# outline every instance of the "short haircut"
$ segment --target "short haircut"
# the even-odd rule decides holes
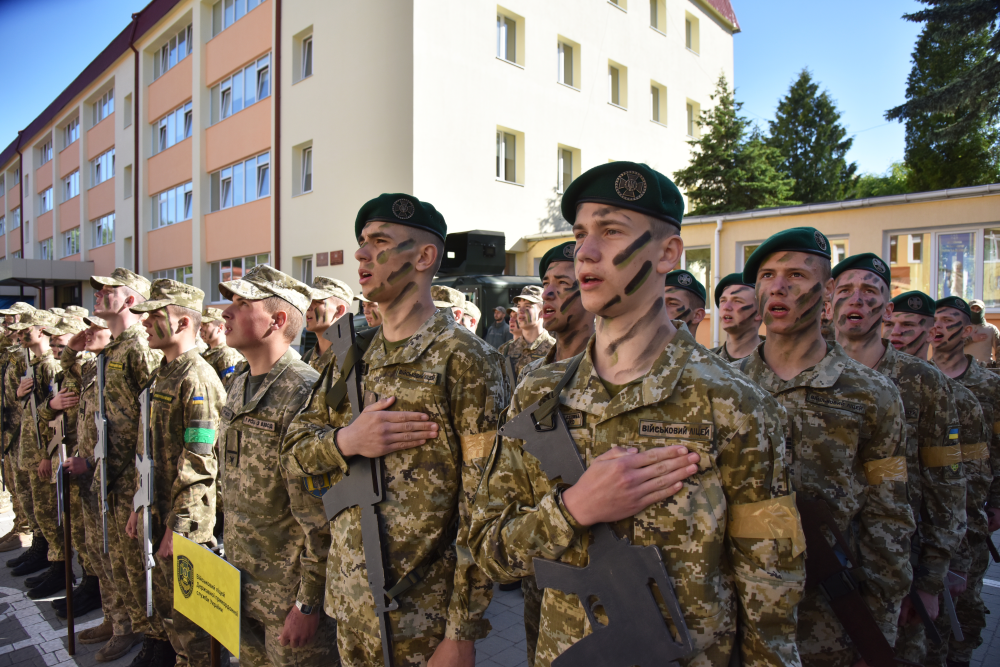
[[[169,313],[172,313],[178,317],[189,317],[195,330],[200,328],[202,321],[202,313],[182,306],[174,305],[167,305],[166,308]]]
[[[418,228],[412,227],[410,231],[419,245],[425,245],[429,244],[434,245],[437,250],[437,257],[436,264],[433,269],[432,276],[436,274],[440,268],[444,257],[444,241],[438,236],[430,231]]]
[[[286,324],[283,330],[286,341],[290,343],[294,341],[300,336],[304,320],[302,313],[294,306],[289,302],[277,296],[274,296],[263,299],[263,305],[265,312],[272,314],[280,310],[287,314]]]

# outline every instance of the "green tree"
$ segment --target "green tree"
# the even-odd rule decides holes
[[[909,169],[909,186],[911,191],[925,191],[985,184],[1000,181],[998,127],[977,111],[961,106],[950,112],[918,113],[906,118],[906,162]],[[912,56],[913,66],[909,76],[906,94],[908,99],[919,99],[954,80],[966,76],[973,67],[987,56],[989,36],[986,30],[959,38],[945,37],[936,24],[928,24],[920,34]],[[955,123],[968,128],[959,136],[951,136],[946,129]]]
[[[769,120],[770,132],[768,145],[778,150],[783,158],[780,168],[787,176],[796,180],[790,197],[803,203],[839,201],[852,183],[857,169],[856,163],[848,163],[845,156],[854,142],[840,122],[841,114],[827,91],[820,92],[818,83],[814,81],[808,69],[803,69],[790,87],[786,96],[779,101],[774,122]]]
[[[967,66],[947,80],[938,81],[914,94],[908,94],[907,102],[886,112],[887,120],[906,120],[936,113],[952,114],[952,118],[939,132],[947,138],[955,139],[977,128],[980,119],[994,126],[1000,121],[1000,3],[995,0],[921,0],[928,8],[902,17],[910,21],[932,24],[940,41],[964,42],[971,35],[985,35],[986,43],[982,57],[970,60]]]
[[[894,162],[884,174],[865,173],[858,177],[846,193],[845,199],[862,199],[866,198],[891,195],[906,194],[912,191],[909,187],[909,170],[903,162]]]
[[[798,204],[789,198],[794,181],[778,171],[777,166],[781,161],[780,153],[767,145],[763,136],[747,119],[739,114],[742,104],[736,100],[724,76],[720,75],[715,92],[710,98],[716,103],[708,112],[702,111],[697,122],[701,132],[700,138],[687,141],[692,148],[691,160],[688,166],[674,174],[674,180],[687,194],[691,207],[690,215],[703,215]]]

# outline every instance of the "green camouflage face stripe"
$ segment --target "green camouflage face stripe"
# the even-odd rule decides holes
[[[187,443],[199,443],[214,444],[216,436],[216,432],[214,429],[196,428],[186,428],[184,432],[184,441]]]

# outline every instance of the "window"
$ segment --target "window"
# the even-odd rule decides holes
[[[685,47],[689,50],[696,54],[700,52],[699,37],[699,19],[687,12],[685,14]]]
[[[63,202],[68,201],[74,197],[78,196],[80,192],[79,173],[78,169],[63,180]]]
[[[0,216],[0,236],[4,235],[6,232],[6,220],[5,216]]]
[[[211,93],[212,110],[211,115],[211,122],[215,123],[269,96],[270,92],[270,55],[266,55],[243,69],[238,71],[212,88]]]
[[[685,248],[684,253],[684,261],[682,267],[694,275],[696,279],[704,285],[707,290],[711,288],[711,248]]]
[[[627,68],[617,63],[609,62],[608,69],[608,103],[624,108],[627,108]]]
[[[133,106],[132,101],[132,94],[127,94],[124,99],[123,116],[123,123],[122,127],[125,128],[130,127],[132,123]]]
[[[667,120],[666,115],[666,87],[651,81],[650,86],[650,119],[654,122],[666,125]]]
[[[627,11],[627,0],[608,0],[609,4],[610,4],[622,10],[623,11]]]
[[[63,257],[68,257],[80,253],[80,228],[78,227],[63,233]]]
[[[918,263],[922,262],[923,235],[917,234],[909,234],[909,258],[910,263]]]
[[[517,31],[517,24],[516,20],[498,13],[497,18],[497,46],[496,57],[513,63],[517,63],[516,51],[517,43],[516,37]]]
[[[50,260],[54,259],[53,254],[53,246],[52,237],[39,242],[39,259],[44,260]]]
[[[311,76],[313,72],[313,38],[310,36],[302,40],[302,46],[301,59],[302,63],[301,68],[301,78],[305,78]]]
[[[191,136],[193,113],[192,103],[188,102],[154,123],[152,155],[156,154]]]
[[[160,48],[154,60],[154,68],[153,79],[157,79],[178,64],[193,51],[192,34],[192,25],[190,24],[171,37],[170,40]]]
[[[124,167],[123,180],[123,198],[127,199],[132,197],[133,189],[133,174],[131,164]]]
[[[39,194],[39,209],[38,214],[40,215],[52,210],[53,206],[53,190],[51,186]]]
[[[665,22],[665,0],[649,0],[650,18],[650,27],[655,30],[661,33],[665,33],[666,29]]]
[[[192,218],[193,210],[193,204],[192,181],[159,193],[152,196],[152,229],[156,229]]]
[[[5,179],[1,174],[0,176],[0,196],[4,196],[5,192]]]
[[[100,100],[96,101],[93,105],[93,117],[94,115],[93,125],[96,125],[102,121],[114,112],[114,90],[113,88],[104,94]]]
[[[831,262],[834,267],[848,256],[848,239],[834,239],[830,239],[831,249]]]
[[[270,195],[270,176],[269,153],[264,153],[222,169],[210,175],[211,203],[210,210],[213,212],[251,202]]]
[[[212,31],[213,37],[217,35],[223,30],[229,27],[236,21],[258,6],[264,0],[221,0],[213,5],[212,12]]]
[[[686,103],[686,132],[688,137],[694,137],[696,128],[694,106],[691,102]]]
[[[937,235],[937,299],[953,296],[958,296],[968,301],[975,298],[976,291],[976,232],[970,231],[943,233]]]
[[[10,229],[15,229],[21,227],[21,208],[19,207],[12,210],[10,214],[12,219],[10,225]]]
[[[313,188],[313,183],[312,176],[313,172],[312,153],[312,146],[302,150],[302,171],[301,192],[311,192]]]
[[[563,42],[559,42],[557,52],[558,57],[557,78],[557,82],[570,86],[574,86],[574,58],[573,54],[574,50],[572,46]]]
[[[565,190],[573,180],[573,175],[574,163],[572,150],[560,147],[558,150],[558,171],[557,192],[565,192]]]
[[[151,272],[150,276],[151,280],[164,279],[169,279],[184,283],[189,285],[193,285],[193,273],[192,266],[187,266]]]
[[[216,302],[223,301],[218,288],[219,283],[241,278],[245,273],[256,266],[269,263],[269,253],[255,255],[210,263],[211,301]]]
[[[94,248],[99,247],[113,243],[115,239],[114,226],[115,218],[115,214],[113,213],[93,221],[94,228],[93,245]]]
[[[313,259],[311,255],[302,259],[301,262],[300,281],[307,285],[312,285],[313,279]]]
[[[20,171],[19,167],[18,167],[14,169],[13,176],[13,183],[11,184],[15,185],[19,183],[20,181]]]
[[[22,257],[22,251],[20,250],[14,250],[12,254],[12,259],[21,259]]]
[[[77,118],[70,122],[64,129],[64,142],[67,147],[77,140],[79,139],[79,119]]]
[[[496,178],[503,181],[510,182],[516,182],[516,136],[510,133],[497,130],[496,142],[497,147],[496,168]]]
[[[52,141],[50,140],[41,145],[39,152],[40,161],[39,164],[42,165],[52,160],[53,153],[52,146]]]
[[[114,176],[115,160],[115,149],[113,148],[91,161],[91,181],[92,187],[104,182]]]

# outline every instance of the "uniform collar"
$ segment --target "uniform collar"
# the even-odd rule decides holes
[[[292,352],[291,348],[288,348],[268,373],[258,389],[257,394],[252,397],[236,410],[236,414],[240,414],[254,411],[260,399],[266,395],[269,388],[281,375],[295,359]],[[248,384],[249,370],[244,377],[243,382],[243,393],[247,390]]]
[[[194,362],[195,357],[201,356],[196,346],[186,352],[180,355],[171,362],[167,362],[165,358],[161,359],[158,371],[159,376],[163,378],[168,378],[179,372],[185,372]]]
[[[542,327],[541,333],[537,339],[532,344],[526,348],[529,351],[535,350],[542,344],[549,341],[554,346],[556,342],[554,338]],[[526,341],[522,335],[522,339]]]
[[[895,375],[896,364],[900,354],[887,339],[881,339],[885,347],[885,352],[881,359],[874,370],[884,375],[891,376]]]
[[[458,326],[453,317],[450,310],[439,308],[410,338],[406,344],[387,354],[384,343],[383,327],[379,327],[378,332],[369,349],[366,360],[369,365],[375,368],[390,365],[414,363],[432,343],[440,336],[444,335],[453,336]]]
[[[851,360],[841,346],[837,343],[827,341],[827,353],[821,361],[814,366],[805,370],[790,380],[784,381],[776,375],[766,363],[763,356],[764,341],[751,356],[747,371],[760,386],[771,393],[777,393],[800,388],[808,388],[825,389],[834,386]]]
[[[141,321],[139,321],[129,327],[116,337],[113,337],[106,347],[104,351],[106,355],[118,346],[124,344],[125,341],[141,338],[146,338],[147,335]]]

